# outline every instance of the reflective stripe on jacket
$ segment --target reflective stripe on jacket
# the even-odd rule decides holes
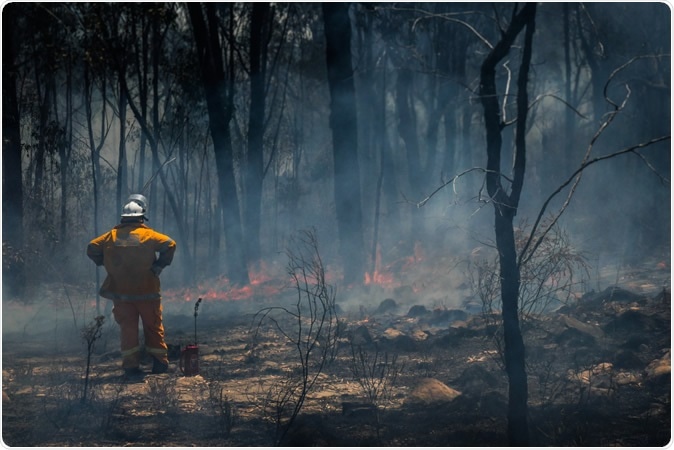
[[[151,270],[153,265],[158,266],[162,269],[171,263],[176,249],[176,244],[171,238],[154,230],[140,222],[120,223],[110,231],[92,240],[87,247],[87,255],[98,265],[104,265],[107,275],[100,289],[100,295],[106,298],[121,300],[143,300],[160,298],[160,278]]]

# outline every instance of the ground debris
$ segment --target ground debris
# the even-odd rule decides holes
[[[249,311],[200,322],[200,374],[186,378],[177,367],[181,347],[191,341],[190,318],[166,316],[167,339],[173,343],[170,373],[146,376],[138,383],[124,382],[117,351],[111,343],[94,359],[90,398],[82,399],[84,357],[78,344],[46,342],[47,330],[37,339],[23,339],[13,334],[3,349],[3,441],[10,446],[150,446],[271,446],[274,434],[273,413],[286,392],[293,388],[303,368],[292,346],[272,332],[259,334],[253,346]],[[506,444],[508,383],[498,339],[500,317],[447,308],[405,307],[387,302],[376,315],[351,319],[345,316],[337,354],[326,363],[286,440],[285,444],[332,446],[501,446]],[[583,296],[579,301],[543,316],[527,318],[522,325],[525,332],[532,440],[536,446],[559,446],[649,443],[667,444],[671,419],[671,327],[669,291],[659,291],[654,297],[614,287]],[[395,373],[397,377],[386,392],[376,390]],[[115,343],[118,332],[113,327],[106,338]],[[356,355],[363,356],[356,378]],[[149,373],[151,360],[144,360],[143,369]]]

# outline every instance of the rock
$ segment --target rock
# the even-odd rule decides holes
[[[10,399],[7,393],[3,390],[2,393],[2,403],[5,404],[9,403]]]
[[[365,325],[361,325],[351,332],[350,337],[351,344],[357,346],[362,345],[366,345],[372,343],[372,337],[368,329]]]
[[[569,369],[567,373],[568,379],[581,382],[581,383],[594,386],[592,387],[605,388],[610,387],[610,382],[611,374],[613,371],[613,365],[607,362],[603,362],[594,366],[589,369],[578,372],[571,369]]]
[[[671,379],[671,350],[668,349],[664,356],[649,363],[645,370],[645,378],[649,383],[658,384],[668,384]]]
[[[608,334],[635,333],[641,333],[664,329],[666,324],[662,319],[653,315],[648,315],[637,309],[630,309],[623,312],[613,319],[609,321],[603,326],[603,330]]]
[[[572,317],[562,314],[561,318],[563,322],[566,326],[568,328],[574,329],[582,333],[590,336],[595,339],[599,339],[603,337],[604,333],[600,327],[580,321]]]
[[[595,338],[591,335],[583,332],[576,328],[567,328],[566,330],[562,331],[559,335],[555,336],[554,341],[558,344],[564,344],[575,347],[593,347],[596,342]]]
[[[428,340],[430,334],[422,330],[418,329],[417,329],[413,331],[412,331],[410,337],[419,342]]]
[[[413,390],[409,394],[405,401],[406,404],[423,405],[431,405],[441,403],[446,403],[450,402],[462,394],[461,392],[454,390],[435,378],[423,378]]]
[[[458,378],[453,381],[453,384],[455,384],[461,388],[463,392],[481,393],[488,388],[490,389],[498,385],[498,378],[492,373],[488,371],[483,367],[477,364],[471,364],[466,368]]]
[[[376,311],[375,310],[375,314],[382,314],[391,313],[395,311],[398,307],[398,306],[394,299],[390,298],[387,298],[380,303]]]
[[[626,350],[641,351],[648,350],[648,344],[651,343],[651,339],[648,335],[634,334],[636,335],[629,336],[625,342],[619,347]]]
[[[423,305],[413,305],[410,309],[407,314],[408,317],[419,317],[427,315],[429,312],[427,308]]]
[[[448,349],[452,348],[452,346],[456,345],[459,340],[483,335],[484,333],[479,330],[466,327],[458,327],[452,326],[447,329],[440,332],[432,336],[428,341],[428,345],[432,347],[436,347]]]
[[[615,384],[619,386],[630,385],[628,384],[638,385],[640,381],[640,377],[631,373],[627,372],[620,372],[614,376],[614,380]]]
[[[387,339],[389,340],[393,340],[403,335],[403,332],[399,330],[392,328],[388,328],[383,332],[382,336]]]
[[[465,321],[468,319],[468,315],[465,311],[457,309],[442,309],[438,308],[433,310],[430,317],[426,320],[429,324],[442,325],[448,325],[456,321]]]
[[[644,363],[634,351],[628,350],[620,350],[615,354],[613,363],[616,368],[625,369],[641,369],[644,367]]]
[[[406,351],[410,352],[418,350],[419,346],[418,342],[411,337],[396,329],[388,328],[384,332],[380,341],[384,347],[390,350],[401,351]]]

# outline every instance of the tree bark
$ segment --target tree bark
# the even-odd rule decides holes
[[[224,230],[227,248],[227,272],[229,280],[235,284],[249,284],[249,278],[243,240],[243,230],[241,224],[240,207],[235,184],[230,125],[233,113],[233,75],[229,74],[226,81],[225,76],[214,4],[206,4],[209,24],[208,28],[204,18],[201,3],[188,3],[187,5],[195,38],[209,117],[209,126],[213,143],[216,166],[218,174],[219,200],[222,205],[224,224]],[[234,18],[230,17],[230,32]],[[232,59],[228,65],[232,67]]]
[[[116,210],[120,213],[126,198],[126,171],[127,167],[126,154],[126,123],[127,103],[126,94],[124,90],[120,88],[119,93],[118,105],[119,115],[119,137],[118,158],[116,188]]]
[[[527,3],[514,17],[501,39],[487,56],[481,67],[480,80],[480,99],[483,106],[487,140],[487,189],[493,203],[495,215],[495,235],[499,257],[502,305],[502,317],[504,329],[504,354],[507,374],[509,379],[508,430],[509,446],[529,446],[528,411],[528,388],[525,365],[525,348],[519,324],[518,308],[520,277],[514,234],[513,220],[516,215],[523,183],[526,164],[526,150],[524,140],[528,100],[526,91],[536,8],[536,3]],[[501,170],[502,124],[499,115],[499,105],[496,87],[496,65],[509,53],[514,41],[526,25],[527,29],[518,83],[516,146],[513,179],[509,195],[501,182]]]
[[[101,141],[97,146],[94,136],[94,121],[92,108],[93,88],[93,84],[91,78],[91,70],[89,65],[85,63],[84,70],[84,100],[86,120],[91,161],[91,173],[93,204],[93,236],[99,236],[99,194],[98,183],[101,178],[101,171],[99,159],[100,151],[105,141],[106,134],[103,131],[100,136]],[[106,81],[104,75],[102,79],[101,97],[104,99],[102,103],[103,107],[100,121],[102,131],[105,127],[106,107]],[[101,315],[100,300],[100,294],[98,289],[96,289],[96,306],[97,314]],[[100,286],[100,267],[96,265],[95,272],[95,286]]]
[[[330,96],[330,125],[332,132],[334,167],[334,191],[339,239],[339,246],[344,274],[345,285],[352,285],[363,281],[364,273],[364,249],[359,162],[358,157],[358,138],[355,91],[351,55],[351,27],[347,3],[322,3],[326,43],[326,58]]]
[[[3,240],[3,298],[22,295],[25,287],[25,280],[24,267],[21,258],[6,259],[4,243],[14,251],[20,251],[24,246],[23,223],[23,198],[20,121],[17,93],[15,55],[16,54],[14,34],[15,15],[11,12],[16,8],[18,4],[7,4],[3,13],[3,56],[2,99],[3,107],[2,122],[3,126],[2,165],[3,182],[2,186]]]
[[[268,26],[270,7],[269,2],[257,2],[252,4],[250,42],[250,99],[247,158],[246,163],[245,190],[245,240],[247,247],[247,259],[249,263],[257,265],[261,257],[260,240],[261,212],[261,203],[263,176],[263,141],[265,129],[265,89],[266,45],[264,41],[265,30]]]

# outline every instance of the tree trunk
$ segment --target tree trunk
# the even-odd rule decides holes
[[[209,118],[211,135],[213,142],[216,167],[218,175],[219,197],[223,209],[224,229],[227,248],[227,272],[229,280],[235,284],[248,284],[249,279],[243,241],[243,230],[241,224],[240,207],[235,184],[230,126],[230,122],[233,114],[233,75],[229,74],[226,81],[219,38],[217,32],[218,28],[214,4],[206,4],[209,23],[212,26],[207,27],[202,11],[202,6],[198,3],[187,3],[188,9],[196,42]],[[232,32],[233,19],[230,15],[230,32]],[[228,66],[232,68],[233,61],[230,59]],[[232,48],[229,53],[231,59],[234,52]]]
[[[244,229],[248,263],[258,266],[261,255],[260,244],[261,204],[263,173],[263,140],[265,129],[265,89],[266,45],[264,41],[265,31],[268,26],[270,7],[269,2],[257,2],[252,4],[250,42],[250,99],[247,160],[246,165],[245,188],[245,227]]]
[[[59,235],[62,243],[67,242],[67,224],[68,210],[67,205],[69,193],[67,176],[72,151],[73,131],[72,121],[73,115],[73,93],[72,84],[73,78],[71,58],[68,54],[68,61],[66,67],[66,90],[65,94],[66,100],[66,108],[64,116],[65,121],[64,130],[64,136],[59,145],[60,175],[61,197],[61,208],[59,224]]]
[[[417,134],[417,125],[416,114],[413,107],[413,100],[411,90],[413,79],[412,70],[402,62],[402,58],[398,58],[400,62],[397,74],[395,99],[396,97],[396,109],[398,121],[398,132],[404,144],[406,156],[408,179],[411,198],[419,198],[423,190],[423,186],[420,150]],[[411,230],[419,230],[423,229],[421,214],[415,210],[411,210]],[[412,254],[411,247],[406,253]],[[408,243],[413,246],[413,241]]]
[[[351,27],[347,4],[341,3],[322,3],[326,43],[326,58],[330,96],[330,125],[332,132],[334,167],[334,191],[339,239],[339,246],[344,274],[344,281],[347,286],[362,282],[364,274],[364,248],[360,180],[360,171],[358,157],[358,141],[355,92],[351,55]]]
[[[526,164],[524,138],[528,101],[526,90],[536,7],[536,3],[527,3],[514,17],[501,39],[487,56],[481,67],[480,78],[480,98],[483,106],[487,141],[487,189],[494,206],[496,243],[499,256],[502,304],[502,317],[504,329],[504,354],[507,374],[509,379],[508,430],[509,446],[526,446],[530,443],[527,417],[528,387],[525,366],[525,348],[519,324],[518,309],[520,275],[515,244],[513,220],[516,215],[523,183]],[[501,182],[502,125],[499,114],[499,103],[496,88],[496,65],[507,56],[514,41],[526,25],[527,31],[518,81],[518,118],[517,122],[515,158],[511,190],[509,195]]]
[[[119,137],[118,160],[116,186],[116,211],[121,212],[124,203],[126,199],[126,168],[127,164],[126,159],[126,117],[127,107],[126,94],[124,90],[120,88],[119,93],[118,105],[119,115]]]
[[[23,226],[23,197],[21,149],[20,120],[17,93],[15,56],[14,23],[15,17],[11,12],[17,4],[7,4],[3,13],[3,56],[2,101],[3,105],[2,124],[3,124],[2,167],[3,185],[2,183],[3,243],[3,298],[7,299],[11,296],[22,296],[25,286],[25,276],[22,258],[14,258],[8,259],[9,255],[5,255],[5,242],[13,252],[20,252],[24,245]]]
[[[147,33],[142,33],[141,40],[141,51],[137,53],[140,59],[137,64],[139,68],[138,82],[139,98],[139,102],[141,114],[145,117],[147,116],[147,103],[149,55],[149,50],[148,37]],[[147,138],[143,132],[140,136],[139,153],[138,158],[139,164],[137,178],[137,189],[133,189],[134,191],[139,190],[144,186],[146,178],[145,173]]]
[[[101,177],[101,171],[99,159],[100,149],[102,148],[106,134],[101,132],[101,142],[97,145],[94,138],[94,121],[92,109],[93,87],[91,76],[90,67],[85,64],[84,71],[84,93],[85,97],[84,102],[86,113],[86,119],[91,160],[91,172],[93,204],[93,232],[94,236],[99,236],[99,211],[98,182]],[[103,75],[101,96],[103,100],[103,108],[100,121],[102,130],[105,126],[106,108],[105,110],[106,86],[105,78]],[[95,267],[95,286],[100,286],[100,266]],[[96,306],[97,314],[101,315],[99,290],[96,288]]]

